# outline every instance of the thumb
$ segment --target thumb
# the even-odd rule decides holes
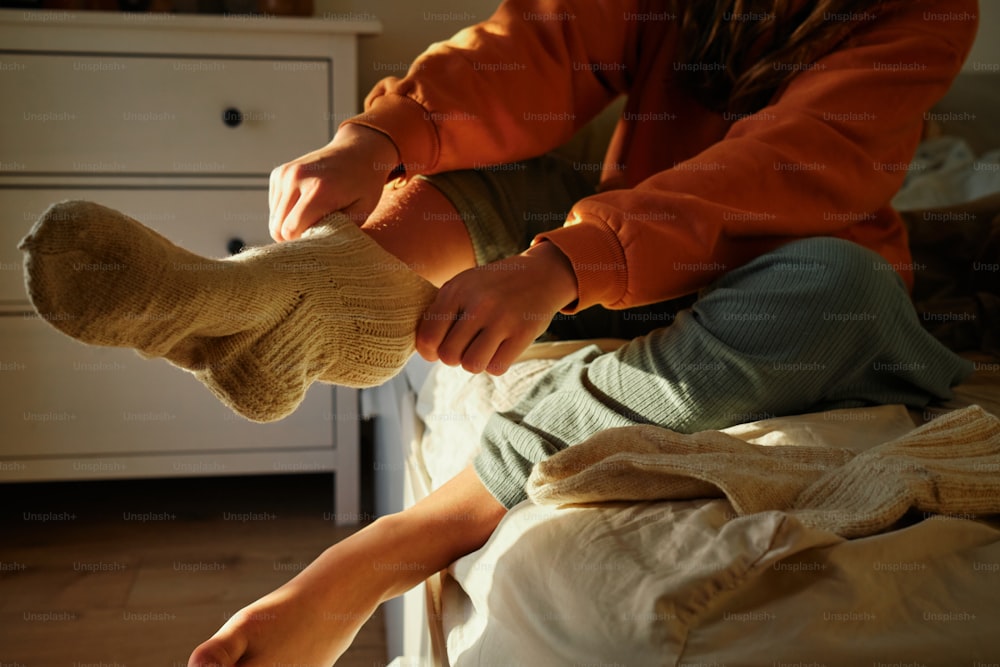
[[[356,225],[360,227],[365,223],[378,204],[380,198],[371,199],[363,197],[340,209],[339,212],[345,215]]]

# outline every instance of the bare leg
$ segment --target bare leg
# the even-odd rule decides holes
[[[189,667],[250,667],[286,662],[304,666],[327,667],[343,654],[364,622],[372,615],[379,604],[406,591],[465,554],[483,546],[507,510],[486,490],[470,466],[434,493],[407,510],[381,519],[326,550],[307,568],[283,586],[240,611],[211,638],[196,649],[189,660]]]
[[[386,186],[379,204],[362,227],[377,243],[434,285],[439,286],[459,273],[475,266],[475,255],[466,227],[455,207],[438,189],[424,180],[412,180],[401,187],[396,181]]]

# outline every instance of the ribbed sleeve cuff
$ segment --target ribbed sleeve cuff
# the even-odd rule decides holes
[[[575,223],[539,235],[534,242],[545,240],[557,246],[570,261],[576,276],[578,288],[578,300],[563,310],[564,314],[572,314],[598,304],[613,307],[622,300],[626,293],[628,284],[628,274],[624,251],[616,234],[606,225],[599,223]]]
[[[473,462],[474,469],[479,479],[494,498],[509,510],[527,498],[527,493],[524,486],[530,473],[530,467],[523,477],[519,475],[515,478],[510,477],[505,469],[496,466],[494,457],[485,457],[481,454]]]
[[[364,113],[347,120],[342,124],[356,124],[371,128],[388,136],[395,144],[407,175],[431,173],[439,161],[440,153],[440,143],[432,114],[417,102],[406,96],[395,94],[385,94],[369,101],[368,107]]]
[[[482,446],[472,465],[480,480],[491,494],[508,509],[527,499],[525,485],[535,463],[546,459],[559,451],[564,447],[549,441],[533,430],[501,414],[494,414],[487,423],[482,439]]]

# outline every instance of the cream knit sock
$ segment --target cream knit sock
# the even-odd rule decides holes
[[[823,447],[789,446],[769,447],[751,444],[719,431],[705,431],[692,434],[683,434],[651,425],[636,425],[605,430],[536,464],[526,485],[529,497],[537,504],[559,505],[609,501],[641,501],[667,499],[728,498],[740,515],[790,506],[808,483],[849,462],[854,455],[850,450]]]
[[[353,387],[376,386],[395,375],[413,352],[416,324],[437,289],[379,246],[342,214],[331,215],[298,240],[251,249],[224,259],[207,259],[183,249],[122,213],[90,202],[70,201],[53,205],[43,214],[19,246],[24,252],[27,291],[39,315],[65,334],[89,344],[135,348],[146,357],[162,357],[196,375],[224,404],[251,420],[265,422],[280,419],[295,410],[313,380]]]
[[[536,464],[527,483],[528,496],[537,504],[560,505],[615,501],[669,500],[726,497],[740,516],[769,510],[786,511],[808,526],[824,529],[851,539],[888,529],[911,508],[932,513],[975,516],[1000,512],[1000,420],[975,405],[939,418],[895,440],[856,454],[852,450],[811,446],[765,446],[747,443],[721,432],[707,431],[686,435],[646,424],[605,430]]]
[[[864,452],[843,466],[827,473],[804,489],[792,505],[791,511],[805,524],[825,528],[846,537],[856,537],[875,533],[891,525],[912,508],[925,513],[959,516],[964,518],[1000,512],[1000,419],[976,405],[945,414],[899,438]]]

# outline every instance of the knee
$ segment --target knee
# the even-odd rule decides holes
[[[801,342],[815,336],[817,344],[828,345],[835,339],[842,338],[860,344],[876,335],[876,331],[905,316],[905,309],[913,310],[903,281],[878,254],[851,242],[832,238],[811,238],[796,241],[760,257],[725,276],[695,307],[700,322],[718,338],[728,340],[734,336],[742,340],[751,339],[764,348],[795,338]]]
[[[772,279],[781,282],[786,289],[799,293],[802,298],[822,307],[832,313],[855,314],[861,317],[878,315],[890,304],[909,303],[908,293],[902,279],[882,257],[873,251],[850,241],[835,238],[821,237],[795,241],[773,252],[767,263]]]

